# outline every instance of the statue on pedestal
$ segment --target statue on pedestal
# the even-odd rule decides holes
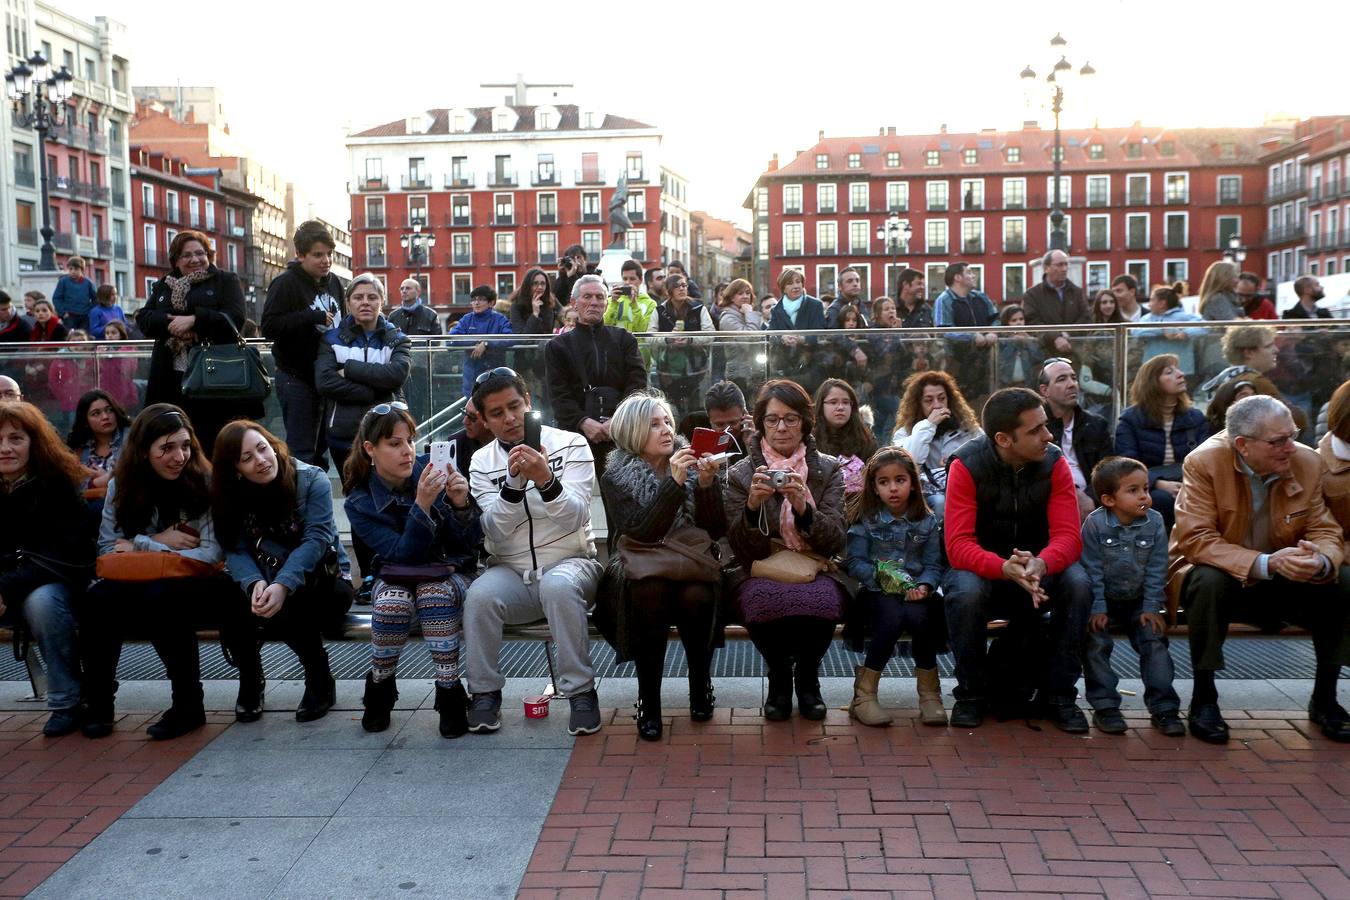
[[[610,248],[622,248],[626,246],[626,231],[632,228],[632,222],[626,211],[626,203],[628,194],[627,183],[627,176],[626,171],[620,175],[615,192],[608,205],[608,209],[611,237]]]

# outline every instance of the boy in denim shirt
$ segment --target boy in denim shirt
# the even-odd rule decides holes
[[[1183,736],[1186,730],[1178,714],[1180,700],[1173,687],[1174,670],[1161,613],[1168,565],[1167,539],[1161,514],[1151,509],[1147,467],[1137,460],[1113,455],[1098,463],[1091,474],[1091,484],[1102,505],[1088,516],[1082,527],[1083,550],[1080,562],[1092,582],[1093,598],[1083,665],[1087,699],[1093,707],[1093,723],[1103,733],[1122,734],[1128,729],[1120,711],[1118,680],[1109,663],[1114,643],[1108,629],[1112,621],[1123,626],[1140,659],[1140,668],[1152,724],[1167,736]]]

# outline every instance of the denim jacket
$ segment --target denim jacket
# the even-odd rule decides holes
[[[331,484],[325,471],[298,460],[293,460],[297,478],[296,510],[304,526],[302,542],[290,552],[277,574],[275,582],[284,586],[291,592],[296,592],[305,584],[307,575],[321,563],[331,547],[336,547],[338,535],[333,513]],[[247,592],[263,576],[254,557],[248,540],[241,536],[234,547],[226,550],[227,567],[233,579]]]
[[[875,576],[875,562],[882,560],[904,560],[904,570],[918,583],[935,590],[941,582],[945,567],[941,557],[941,523],[935,515],[929,514],[916,521],[908,518],[897,518],[886,508],[876,514],[849,527],[846,540],[846,571],[865,588],[875,591],[880,590]]]
[[[1104,507],[1093,510],[1082,526],[1082,552],[1080,563],[1091,580],[1093,595],[1092,615],[1108,613],[1107,601],[1135,601],[1142,612],[1157,613],[1162,610],[1168,565],[1168,544],[1162,517],[1152,509],[1129,525],[1122,525],[1111,510]]]
[[[429,515],[415,504],[416,486],[429,459],[425,456],[417,458],[407,489],[392,492],[372,470],[368,483],[349,494],[344,504],[353,532],[363,540],[375,554],[373,569],[376,574],[384,563],[420,565],[443,562],[454,565],[458,572],[472,574],[476,569],[482,536],[477,505],[471,500],[466,510],[454,510],[443,492],[437,496]]]

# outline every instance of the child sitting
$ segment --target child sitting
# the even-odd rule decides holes
[[[887,447],[875,452],[862,472],[862,490],[848,502],[847,572],[861,583],[857,601],[871,610],[871,638],[863,665],[857,667],[850,716],[866,725],[885,726],[893,721],[877,701],[879,680],[902,632],[908,630],[912,638],[921,721],[929,726],[948,724],[942,702],[936,656],[941,639],[933,625],[935,592],[943,577],[940,522],[927,505],[919,485],[919,475],[913,458],[903,448]]]
[[[1080,562],[1092,582],[1093,598],[1083,665],[1087,699],[1093,708],[1093,723],[1103,733],[1122,734],[1128,729],[1120,711],[1118,680],[1109,663],[1114,641],[1107,630],[1113,622],[1123,627],[1139,657],[1146,702],[1154,726],[1167,736],[1183,736],[1186,730],[1178,714],[1180,700],[1173,686],[1174,670],[1161,613],[1168,565],[1167,539],[1161,514],[1151,509],[1147,467],[1135,459],[1115,456],[1100,460],[1091,473],[1091,488],[1102,504],[1087,517],[1082,528],[1083,549]]]

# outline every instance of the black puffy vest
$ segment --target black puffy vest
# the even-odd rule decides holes
[[[966,443],[952,455],[961,461],[974,480],[976,493],[976,535],[979,545],[985,550],[1006,558],[1014,548],[1038,555],[1049,542],[1048,504],[1052,487],[1051,472],[1062,454],[1057,446],[1049,445],[1044,460],[1015,471],[1000,458],[991,438],[983,437]]]

